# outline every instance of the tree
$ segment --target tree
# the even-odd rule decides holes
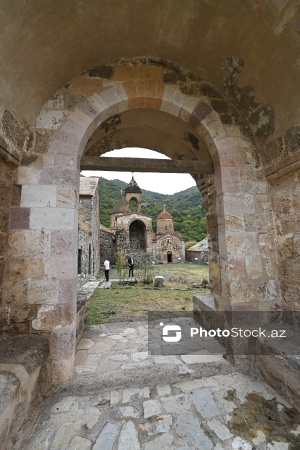
[[[119,279],[119,283],[121,283],[122,279],[124,276],[124,260],[123,253],[120,251],[119,251],[115,253],[115,263]]]

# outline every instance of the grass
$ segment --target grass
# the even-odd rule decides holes
[[[165,280],[163,287],[159,289],[155,288],[150,284],[137,283],[132,285],[123,285],[113,281],[111,289],[101,289],[97,288],[89,300],[87,321],[88,325],[112,322],[142,320],[146,320],[148,311],[158,310],[167,311],[172,311],[183,310],[188,311],[192,310],[192,299],[193,295],[203,292],[207,292],[207,289],[202,289],[193,287],[194,283],[200,284],[203,278],[208,279],[208,266],[190,263],[184,263],[180,264],[172,264],[155,266],[155,275],[163,275]],[[110,274],[110,278],[118,278],[116,272],[112,269]]]

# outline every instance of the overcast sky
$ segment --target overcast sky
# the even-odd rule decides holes
[[[142,189],[164,194],[173,194],[177,192],[182,191],[188,188],[196,185],[194,179],[188,174],[149,173],[137,172],[134,173],[134,177],[140,188]],[[138,148],[128,148],[124,149],[116,150],[104,154],[108,157],[124,157],[164,159],[170,159],[160,153],[150,150]],[[130,182],[132,174],[131,172],[119,172],[97,171],[82,171],[81,173],[86,176],[99,176],[110,180],[114,179],[118,179],[128,183]]]

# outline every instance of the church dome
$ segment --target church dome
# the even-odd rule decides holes
[[[173,219],[173,218],[169,212],[165,210],[165,207],[164,210],[157,216],[157,220],[164,219]]]

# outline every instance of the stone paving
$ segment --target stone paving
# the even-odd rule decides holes
[[[89,327],[78,346],[76,357],[76,372],[73,384],[57,394],[45,408],[24,450],[186,450],[300,450],[300,420],[285,401],[263,382],[250,374],[241,374],[224,359],[222,346],[219,354],[211,354],[208,348],[201,354],[161,356],[149,355],[147,351],[147,325],[143,322],[117,323]],[[219,344],[212,340],[211,346]]]
[[[127,387],[132,385],[139,386],[149,383],[159,383],[162,379],[169,382],[181,380],[183,376],[193,377],[206,376],[221,372],[226,373],[233,371],[232,366],[223,358],[224,350],[214,339],[210,339],[203,350],[203,354],[186,355],[148,355],[148,331],[146,322],[123,322],[90,327],[84,334],[83,338],[78,346],[75,361],[75,376],[72,389],[81,392],[98,388],[117,386]]]

